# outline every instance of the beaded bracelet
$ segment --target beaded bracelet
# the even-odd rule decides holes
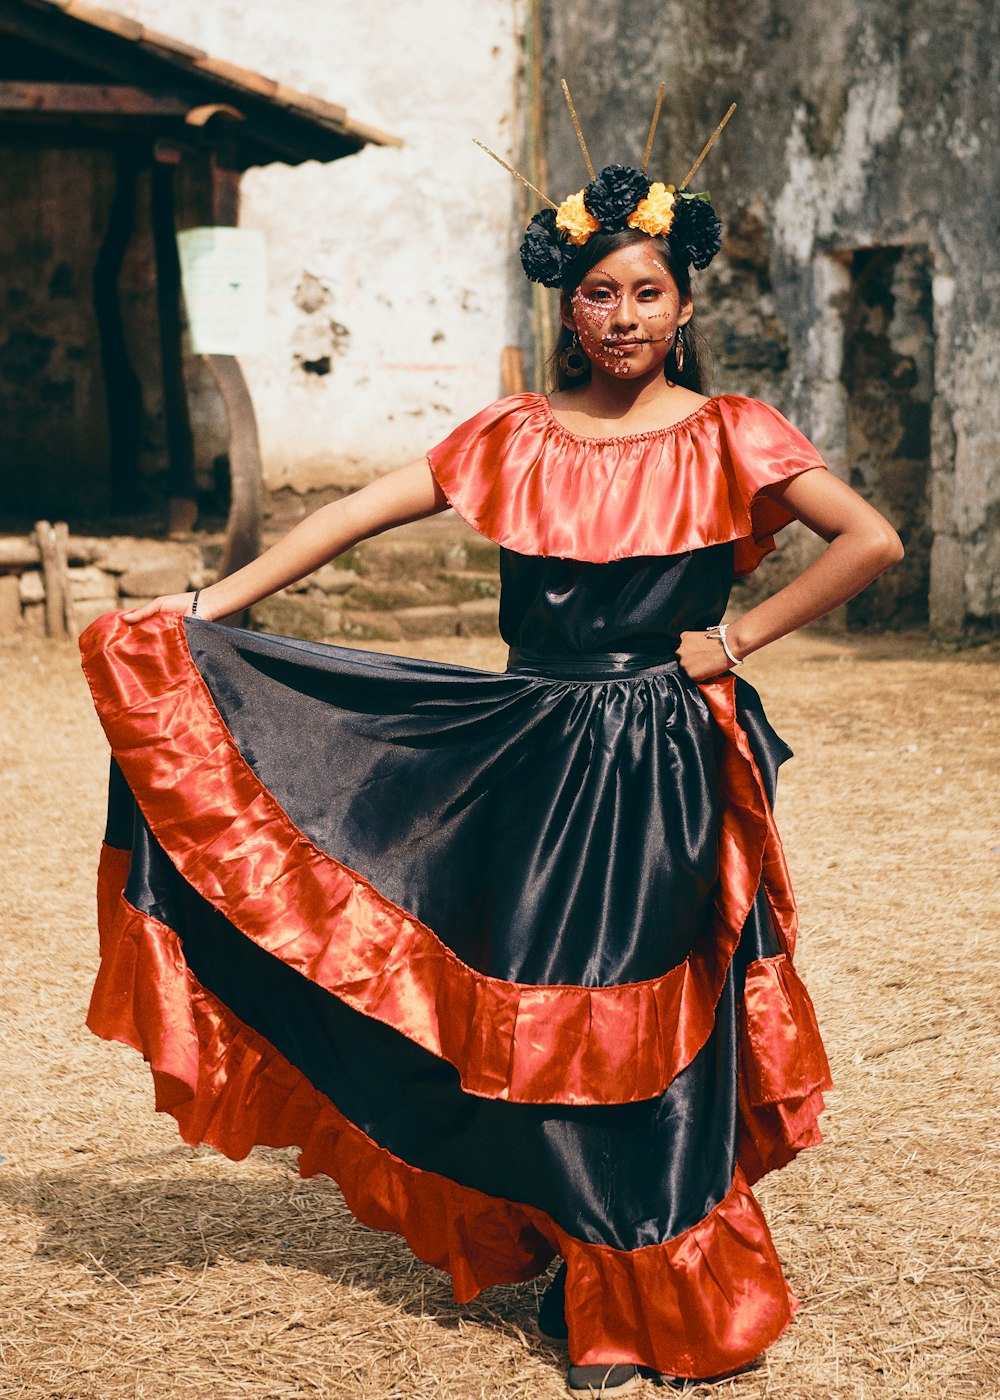
[[[705,631],[707,636],[720,642],[727,657],[733,668],[743,665],[743,659],[735,657],[727,642],[727,635],[729,624],[724,623],[709,628]]]
[[[202,589],[198,588],[194,592],[189,616],[193,617],[197,616],[198,600]]]

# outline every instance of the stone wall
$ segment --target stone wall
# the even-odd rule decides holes
[[[80,631],[105,612],[137,605],[161,594],[186,591],[210,583],[221,556],[222,539],[185,542],[117,537],[68,536],[68,565],[62,585],[70,598],[73,631]],[[46,636],[46,589],[39,550],[33,537],[0,537],[0,635]]]
[[[847,399],[847,452],[851,484],[894,520],[907,542],[907,557],[847,606],[850,622],[899,626],[927,623],[932,535],[930,513],[931,421],[933,390],[933,356],[930,255],[924,246],[912,246],[857,251],[851,262],[851,295],[846,312],[842,379]]]
[[[696,283],[698,314],[716,349],[716,389],[768,397],[814,440],[834,470],[876,500],[900,529],[908,548],[907,566],[876,592],[867,620],[896,624],[927,614],[943,636],[995,626],[1000,604],[1000,401],[993,390],[1000,367],[1000,245],[995,235],[1000,179],[1000,10],[982,0],[960,0],[946,11],[930,0],[726,0],[711,6],[689,0],[579,0],[573,7],[547,4],[546,14],[546,144],[551,190],[561,197],[586,179],[557,83],[566,74],[595,159],[639,162],[658,81],[669,84],[651,172],[678,181],[732,100],[739,111],[695,182],[708,187],[728,229],[724,253]],[[899,316],[883,301],[882,362],[895,377],[879,410],[871,375],[862,383],[857,365],[859,286],[865,256],[882,249],[898,270],[886,291]],[[774,586],[814,548],[801,534],[776,562],[768,561],[755,585]],[[913,424],[924,423],[917,455]]]
[[[427,637],[496,636],[498,626],[499,550],[450,514],[406,526],[362,543],[307,578],[253,607],[248,623],[255,628],[313,640],[402,641]],[[70,597],[71,633],[78,633],[103,613],[141,604],[157,596],[206,586],[214,581],[223,550],[222,536],[200,533],[183,540],[69,535],[63,589]],[[40,552],[32,536],[0,536],[0,637],[41,637],[46,635],[46,591]]]

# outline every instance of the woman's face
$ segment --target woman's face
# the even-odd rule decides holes
[[[588,272],[573,293],[562,301],[562,322],[577,332],[583,351],[594,367],[616,377],[633,379],[661,371],[679,327],[690,319],[693,309],[690,296],[682,299],[674,279],[652,239],[630,244],[607,255]]]

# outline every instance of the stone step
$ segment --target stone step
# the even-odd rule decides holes
[[[312,640],[396,641],[451,636],[496,636],[498,624],[499,550],[450,512],[426,521],[415,522],[359,544],[314,574],[253,608],[253,627]]]
[[[427,520],[415,522],[358,544],[335,561],[252,609],[251,626],[312,640],[345,638],[395,641],[432,636],[485,636],[495,634],[499,588],[499,549],[450,512]],[[211,583],[221,554],[222,538],[195,533],[183,542],[137,537],[82,538],[70,541],[68,578],[78,627],[83,627],[103,612],[142,603],[161,593],[182,591]],[[44,632],[44,583],[31,541],[10,538],[0,568],[8,568],[0,610],[0,631]],[[280,536],[264,536],[265,547]]]

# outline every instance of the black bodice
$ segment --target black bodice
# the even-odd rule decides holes
[[[682,631],[703,629],[722,620],[734,577],[732,542],[671,556],[630,558],[604,563],[589,563],[559,558],[524,555],[501,549],[501,577],[500,632],[508,645],[521,651],[554,655],[598,654],[608,652],[639,652],[657,656],[674,654]]]

